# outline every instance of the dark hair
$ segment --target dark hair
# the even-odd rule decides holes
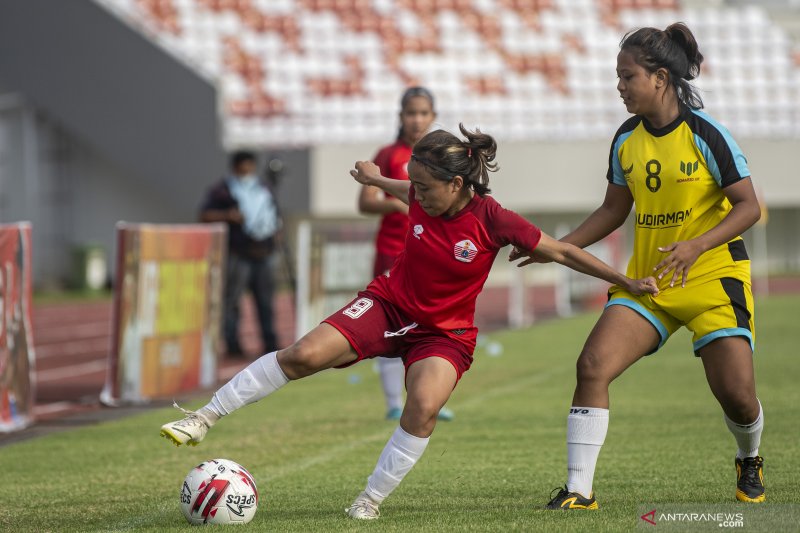
[[[233,153],[230,157],[229,163],[232,170],[238,169],[241,164],[245,162],[256,162],[256,157],[254,153],[249,151],[241,150]]]
[[[674,86],[679,100],[692,109],[703,109],[703,103],[697,89],[687,82],[699,76],[703,56],[699,51],[697,42],[691,31],[684,23],[679,22],[670,25],[663,31],[651,27],[641,28],[625,35],[620,44],[621,50],[632,52],[636,63],[653,73],[660,68],[668,70],[670,83]]]
[[[434,97],[431,91],[424,87],[418,86],[410,87],[405,90],[401,98],[401,113],[414,97],[425,97],[429,102],[432,110],[435,110]],[[401,140],[404,134],[402,123],[398,132],[397,138]]]
[[[466,141],[463,141],[456,136],[444,130],[436,130],[425,135],[414,147],[411,159],[427,167],[433,177],[445,181],[451,181],[457,175],[462,176],[466,185],[470,186],[478,195],[482,196],[490,192],[489,186],[489,172],[497,171],[497,164],[493,163],[496,153],[497,146],[493,137],[487,134],[482,133],[476,128],[474,132],[468,130],[460,123],[459,128]]]

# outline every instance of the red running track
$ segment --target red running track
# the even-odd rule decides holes
[[[36,378],[37,382],[35,414],[38,420],[47,420],[86,410],[93,410],[99,407],[99,395],[105,380],[111,328],[111,299],[100,301],[35,305],[33,312],[33,333],[36,352]],[[247,359],[222,358],[219,369],[219,380],[225,381],[262,352],[252,302],[247,296],[243,301],[242,330],[243,348],[251,356]],[[483,332],[507,327],[508,290],[504,288],[486,288],[477,301],[476,324]],[[290,345],[294,336],[294,315],[290,292],[278,293],[275,302],[276,330],[282,346]],[[528,301],[533,303],[536,320],[556,315],[553,288],[537,287],[527,294]],[[770,279],[769,288],[772,294],[800,292],[800,277]],[[603,303],[601,299],[590,303],[590,307],[598,308]]]
[[[99,395],[105,380],[108,354],[110,346],[112,303],[110,299],[101,301],[42,304],[33,307],[33,332],[36,357],[36,402],[35,413],[39,420],[61,416],[77,411],[99,407]],[[243,300],[241,337],[243,349],[251,356],[246,360],[223,357],[220,366],[220,380],[227,379],[252,359],[261,354],[261,343],[252,300],[246,296]],[[508,301],[506,289],[486,289],[479,299],[476,321],[479,327],[490,330],[505,327]],[[295,324],[290,292],[277,294],[275,302],[276,332],[283,347],[293,342]],[[536,302],[537,316],[553,315],[553,291],[537,289],[532,296]]]
[[[78,411],[99,407],[99,394],[105,382],[111,332],[112,301],[108,300],[35,305],[32,318],[36,363],[36,399],[35,414],[38,420],[61,416]],[[243,301],[241,334],[243,349],[254,357],[261,352],[261,343],[251,299],[246,297]],[[294,319],[289,294],[285,293],[276,296],[276,329],[280,341],[285,345],[291,341],[294,333]],[[222,358],[219,369],[220,379],[227,379],[247,363],[246,359]]]

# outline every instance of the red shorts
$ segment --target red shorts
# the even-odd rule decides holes
[[[456,370],[458,379],[468,370],[472,362],[472,355],[466,346],[440,332],[419,325],[407,317],[389,302],[369,291],[361,291],[353,301],[323,321],[334,327],[345,336],[358,355],[358,359],[339,368],[347,367],[361,360],[380,356],[387,357],[401,357],[407,370],[414,362],[430,357],[441,357],[450,362]]]

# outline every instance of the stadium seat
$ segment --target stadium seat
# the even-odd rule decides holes
[[[292,143],[303,144],[340,134],[338,141],[373,141],[377,132],[391,131],[397,108],[397,97],[406,85],[420,83],[430,86],[454,121],[471,118],[499,124],[498,136],[531,141],[553,135],[552,124],[559,124],[558,136],[581,138],[608,137],[625,115],[615,90],[614,62],[621,36],[630,28],[648,25],[663,27],[676,20],[684,20],[693,28],[708,59],[698,82],[717,117],[739,135],[770,136],[770,128],[800,136],[800,98],[796,81],[800,75],[800,51],[760,6],[683,8],[677,0],[523,0],[411,0],[97,0],[148,37],[219,83],[223,117],[232,124],[223,128],[226,145],[240,144],[245,138],[263,144],[288,136]],[[347,117],[348,128],[330,128],[331,117]],[[290,133],[275,137],[279,127]]]

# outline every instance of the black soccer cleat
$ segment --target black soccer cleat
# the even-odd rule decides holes
[[[743,502],[760,503],[765,501],[765,491],[763,483],[763,458],[759,456],[741,459],[736,458],[735,463],[737,475],[737,480],[736,499]]]
[[[557,510],[576,510],[580,509],[587,510],[597,510],[599,507],[593,494],[587,498],[576,492],[569,492],[566,487],[553,489],[551,493],[551,500],[545,507],[546,509]],[[556,489],[558,492],[554,498],[552,496]]]

